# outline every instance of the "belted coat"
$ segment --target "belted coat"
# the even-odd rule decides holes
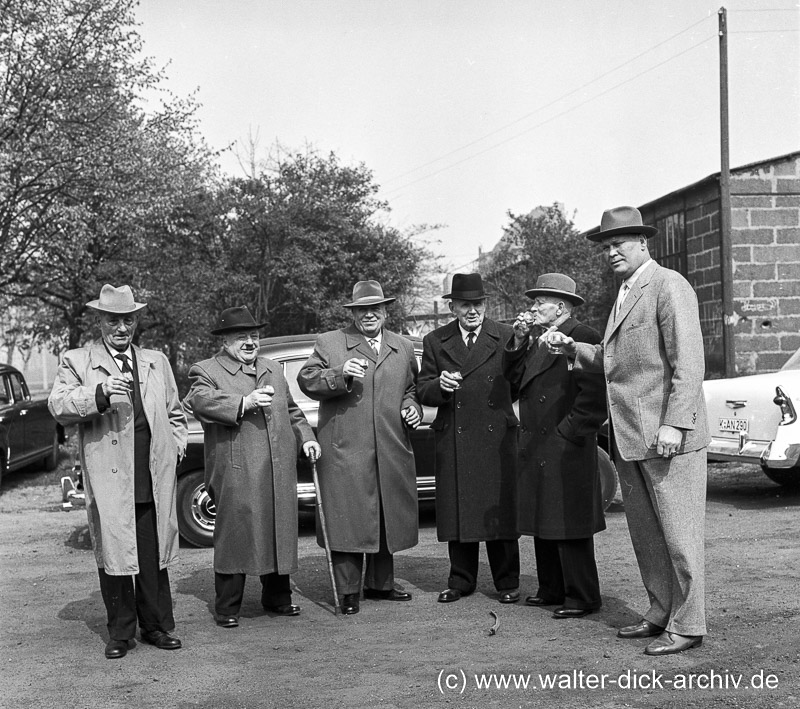
[[[212,358],[195,364],[189,370],[192,385],[185,402],[203,426],[205,450],[205,485],[217,509],[214,537],[214,568],[217,573],[262,575],[269,573],[290,574],[298,569],[298,551],[297,459],[305,442],[315,440],[314,434],[303,413],[292,397],[280,364],[266,357],[258,357],[253,366],[245,365],[222,351]],[[239,415],[243,399],[255,389],[268,385],[275,389],[271,405]]]
[[[470,351],[464,344],[458,322],[454,321],[427,334],[423,341],[423,360],[417,387],[420,400],[424,405],[439,407],[433,426],[436,442],[436,522],[439,541],[458,541],[465,542],[518,539],[519,535],[517,521],[517,419],[512,406],[517,391],[503,375],[502,361],[504,346],[513,332],[510,326],[484,318],[480,333]],[[442,371],[460,371],[463,377],[460,388],[451,394],[442,391],[438,380]]]
[[[129,397],[111,396],[110,407],[101,413],[97,408],[96,389],[111,375],[119,376],[119,369],[103,343],[65,352],[47,403],[52,414],[61,425],[78,424],[79,450],[85,492],[90,534],[98,566],[110,575],[133,575],[139,573],[136,539],[136,524],[134,486],[134,409]],[[179,543],[176,507],[176,465],[185,452],[188,433],[186,416],[181,406],[173,373],[163,353],[133,346],[144,413],[151,431],[151,440],[149,460],[159,545],[159,568],[166,568],[177,558]]]
[[[415,546],[418,541],[418,510],[415,461],[409,431],[401,415],[403,409],[412,406],[422,415],[415,388],[418,367],[412,343],[402,336],[383,329],[381,349],[378,356],[353,324],[346,328],[321,334],[312,353],[298,375],[299,386],[306,395],[320,402],[317,434],[323,453],[318,465],[319,478],[331,549],[342,552],[377,553],[380,540],[380,511],[382,506],[388,551],[392,553]],[[368,359],[369,365],[363,378],[344,378],[343,369],[344,362],[354,357]],[[317,524],[318,540],[321,545],[321,526]]]
[[[605,529],[600,481],[597,464],[597,431],[606,418],[604,375],[573,369],[566,357],[552,354],[535,340],[529,349],[525,344],[515,350],[513,336],[507,344],[504,355],[504,370],[508,379],[519,388],[520,431],[519,438],[519,527],[521,533],[545,539],[558,540],[586,538]],[[598,332],[571,317],[558,326],[557,330],[579,342],[596,344],[602,341]]]

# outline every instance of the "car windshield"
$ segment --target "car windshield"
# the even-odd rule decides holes
[[[796,370],[800,369],[800,349],[798,349],[787,361],[781,368],[781,370]]]

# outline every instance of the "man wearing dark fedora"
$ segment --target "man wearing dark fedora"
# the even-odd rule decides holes
[[[181,641],[169,634],[175,629],[168,569],[178,554],[178,531],[176,509],[176,467],[185,450],[188,433],[186,417],[180,403],[175,380],[166,357],[161,352],[132,345],[140,314],[147,304],[135,302],[130,286],[103,285],[99,298],[86,304],[96,312],[102,341],[64,353],[48,403],[55,420],[64,425],[77,424],[90,534],[99,572],[101,593],[107,612],[109,639],[104,653],[109,660],[125,657],[134,637],[138,621],[143,641],[166,651],[181,648]]]
[[[433,424],[436,444],[436,516],[438,540],[448,543],[450,566],[447,588],[439,594],[439,603],[454,602],[476,590],[479,562],[479,544],[484,541],[494,582],[501,604],[519,601],[519,535],[517,521],[517,419],[511,406],[517,394],[503,374],[502,362],[504,345],[514,335],[511,327],[486,318],[486,297],[480,273],[453,275],[451,292],[444,295],[456,320],[426,335],[423,341],[423,358],[418,384],[419,399],[425,405],[439,407]]]
[[[215,620],[220,627],[238,627],[246,575],[260,576],[262,607],[268,612],[283,616],[299,615],[300,607],[292,603],[290,576],[298,567],[297,459],[300,452],[310,457],[320,457],[320,448],[304,415],[293,399],[279,363],[259,354],[259,329],[264,325],[256,322],[247,308],[241,306],[224,309],[211,333],[222,337],[222,348],[214,357],[194,364],[188,373],[193,384],[184,402],[204,428],[205,486],[216,507],[214,536]]]
[[[620,207],[604,212],[599,232],[590,232],[586,237],[600,244],[614,274],[623,280],[601,344],[576,343],[573,338],[554,331],[544,337],[551,351],[572,357],[578,370],[602,372],[606,378],[614,457],[619,474],[630,534],[650,605],[640,622],[620,629],[618,635],[623,638],[657,637],[644,649],[647,655],[663,655],[681,652],[700,645],[706,632],[704,593],[704,524],[706,489],[706,452],[709,436],[702,385],[704,374],[704,351],[696,292],[683,276],[654,262],[649,255],[648,240],[658,232],[654,227],[644,225],[639,211],[632,207]]]
[[[523,534],[533,536],[538,586],[536,594],[526,598],[526,604],[536,606],[558,605],[552,616],[556,618],[578,618],[595,611],[602,605],[594,548],[593,535],[605,529],[597,456],[597,431],[606,418],[605,381],[602,374],[572,370],[566,359],[550,353],[537,337],[550,326],[578,341],[596,345],[602,339],[598,332],[577,320],[571,312],[585,301],[576,291],[575,281],[562,273],[549,273],[539,276],[534,287],[525,293],[533,302],[530,311],[519,315],[514,324],[514,334],[507,344],[504,355],[504,367],[507,379],[519,390],[520,422],[519,530]]]
[[[418,517],[415,461],[407,428],[414,428],[421,422],[421,409],[414,391],[418,366],[411,341],[385,329],[386,305],[396,300],[385,296],[377,280],[357,281],[351,302],[344,305],[351,313],[353,322],[347,327],[319,335],[314,350],[298,375],[299,387],[311,398],[320,401],[318,435],[325,454],[319,465],[320,490],[324,505],[335,577],[344,615],[360,612],[361,573],[365,554],[367,559],[364,580],[364,597],[371,600],[410,601],[411,594],[395,586],[393,554],[418,544]],[[318,542],[322,543],[318,524]]]

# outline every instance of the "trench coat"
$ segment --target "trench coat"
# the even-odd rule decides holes
[[[423,358],[418,384],[418,393],[422,404],[439,407],[433,425],[436,442],[436,522],[439,541],[458,541],[465,542],[518,539],[517,510],[517,418],[512,407],[517,392],[503,375],[502,362],[504,345],[513,332],[510,326],[486,318],[470,352],[461,338],[458,320],[430,332],[423,340]],[[438,378],[443,370],[461,372],[463,379],[460,389],[451,394],[441,391]]]
[[[376,355],[360,332],[351,324],[346,328],[321,334],[312,353],[297,376],[301,390],[311,398],[320,401],[318,435],[323,454],[318,465],[319,479],[331,550],[353,553],[378,553],[380,540],[380,513],[382,508],[388,552],[392,553],[415,546],[418,541],[418,510],[415,461],[409,431],[400,413],[411,405],[422,415],[414,388],[418,369],[412,343],[399,335],[383,329],[380,354]],[[344,362],[354,357],[365,358],[370,362],[364,378],[345,378],[342,373]],[[322,544],[319,524],[317,541]]]
[[[261,575],[270,573],[291,574],[298,569],[298,552],[297,459],[305,442],[316,440],[304,415],[292,398],[280,364],[266,357],[257,357],[254,369],[220,351],[216,356],[193,365],[188,373],[193,384],[184,401],[204,428],[205,486],[217,509],[214,534],[214,569],[216,573]],[[268,385],[275,389],[271,406],[249,411],[239,418],[243,398],[255,389]]]
[[[80,462],[82,467],[90,534],[98,566],[110,575],[133,575],[139,573],[136,539],[136,525],[134,493],[134,413],[131,401],[127,397],[111,396],[109,408],[100,413],[95,398],[97,386],[111,375],[119,376],[119,369],[103,343],[65,352],[47,403],[53,416],[62,425],[78,424]],[[185,451],[188,436],[187,419],[181,406],[173,373],[163,353],[134,346],[144,412],[151,431],[151,443],[149,459],[157,524],[160,570],[168,567],[177,557],[179,545],[176,505],[176,466]]]
[[[600,481],[597,466],[597,432],[606,417],[604,376],[572,369],[567,358],[552,354],[535,340],[529,349],[525,344],[515,350],[513,335],[504,352],[504,370],[508,379],[519,388],[520,427],[519,444],[519,529],[522,534],[553,540],[588,538],[605,528]],[[558,331],[578,341],[597,345],[602,339],[598,332],[571,317],[558,326]]]

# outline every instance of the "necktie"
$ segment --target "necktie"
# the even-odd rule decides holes
[[[134,401],[133,375],[132,369],[129,363],[129,359],[125,353],[121,353],[114,356],[120,364],[120,368],[123,376],[131,382],[130,397],[131,401]]]
[[[377,339],[372,338],[367,341],[377,356],[379,353],[379,344]]]
[[[620,289],[616,303],[615,310],[615,318],[619,312],[630,288],[627,283],[623,283]]]
[[[473,332],[469,332],[467,336],[467,350],[471,350],[474,344],[475,337],[475,333]]]

